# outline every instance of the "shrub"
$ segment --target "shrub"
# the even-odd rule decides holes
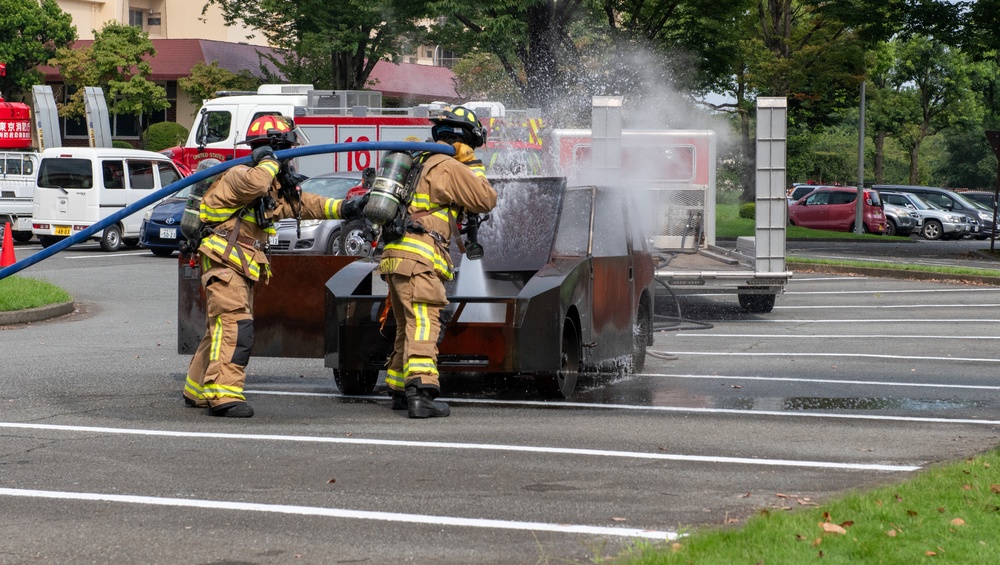
[[[751,219],[755,219],[755,203],[745,203],[739,206],[739,217],[744,218]]]
[[[133,145],[126,141],[120,140],[112,140],[112,148],[130,149],[134,149]]]
[[[146,150],[157,152],[174,146],[183,145],[188,135],[188,130],[183,126],[174,122],[161,122],[150,125],[143,134],[143,146]]]

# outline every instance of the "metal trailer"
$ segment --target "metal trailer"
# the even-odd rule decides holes
[[[786,99],[758,98],[757,128],[756,211],[755,237],[739,237],[734,248],[721,247],[716,240],[716,135],[710,130],[621,130],[620,105],[610,103],[594,107],[594,134],[589,130],[553,130],[548,159],[557,174],[567,175],[571,182],[597,175],[620,179],[644,198],[647,215],[644,219],[656,265],[656,278],[675,295],[706,294],[736,294],[742,309],[752,313],[766,313],[772,310],[776,295],[781,294],[792,274],[785,268],[785,231],[787,216],[785,191]]]

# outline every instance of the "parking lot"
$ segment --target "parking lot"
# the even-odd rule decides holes
[[[107,254],[91,244],[74,247],[21,273],[66,287],[81,306],[77,313],[47,322],[0,329],[4,363],[0,392],[0,507],[6,517],[0,564],[29,562],[262,563],[400,562],[479,563],[589,562],[597,555],[614,555],[638,539],[667,540],[697,525],[738,524],[762,508],[798,508],[855,488],[901,481],[930,466],[982,452],[1000,443],[1000,383],[996,382],[1000,328],[1000,287],[813,274],[796,275],[770,315],[744,315],[733,296],[694,296],[680,302],[683,330],[658,333],[643,375],[589,377],[570,402],[540,402],[530,379],[446,378],[443,391],[453,405],[451,418],[415,422],[390,409],[388,396],[342,397],[320,359],[253,359],[246,391],[258,414],[250,420],[214,419],[183,405],[179,396],[188,359],[176,353],[176,261],[136,250]],[[838,246],[817,244],[806,251],[789,242],[793,254],[836,255]],[[35,251],[36,246],[17,246],[19,259]],[[929,260],[959,261],[958,255]]]

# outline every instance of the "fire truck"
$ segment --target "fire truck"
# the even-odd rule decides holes
[[[0,96],[0,238],[8,221],[12,231],[12,238],[17,241],[29,241],[32,236],[31,226],[32,198],[35,176],[40,155],[32,150],[31,115],[29,107],[22,103],[5,101]]]

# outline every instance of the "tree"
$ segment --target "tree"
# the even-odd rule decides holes
[[[191,70],[189,77],[178,78],[178,86],[187,93],[192,106],[199,108],[204,100],[216,97],[217,92],[227,90],[247,91],[256,89],[261,84],[261,80],[253,76],[248,70],[244,70],[237,74],[220,67],[217,60],[207,65],[203,61],[199,61]]]
[[[318,88],[359,90],[365,87],[378,60],[397,60],[405,44],[406,37],[420,34],[416,22],[426,15],[425,2],[406,0],[342,0],[335,2],[324,0],[303,0],[292,2],[281,0],[261,0],[257,2],[246,2],[242,0],[208,0],[202,13],[212,5],[220,6],[226,24],[238,23],[256,30],[283,54],[270,59],[288,81],[312,84]]]
[[[917,184],[920,147],[925,139],[953,126],[966,123],[979,123],[982,119],[982,108],[971,89],[970,70],[968,61],[962,53],[926,36],[915,36],[900,44],[891,79],[902,95],[898,100],[909,109],[911,119],[901,125],[896,134],[900,142],[910,153],[909,184]]]
[[[151,72],[151,66],[147,59],[154,56],[156,52],[147,34],[136,27],[109,21],[100,31],[95,31],[93,43],[87,48],[80,49],[60,48],[49,64],[58,67],[68,87],[74,90],[65,104],[60,104],[59,116],[77,119],[85,115],[84,86],[103,86],[110,114],[127,114],[142,117],[169,107],[165,89],[145,79]]]
[[[0,0],[0,44],[0,62],[6,63],[6,76],[0,78],[0,95],[9,100],[21,100],[34,84],[42,84],[45,80],[36,67],[45,63],[54,55],[57,49],[68,45],[78,37],[71,16],[61,10],[55,0]]]

